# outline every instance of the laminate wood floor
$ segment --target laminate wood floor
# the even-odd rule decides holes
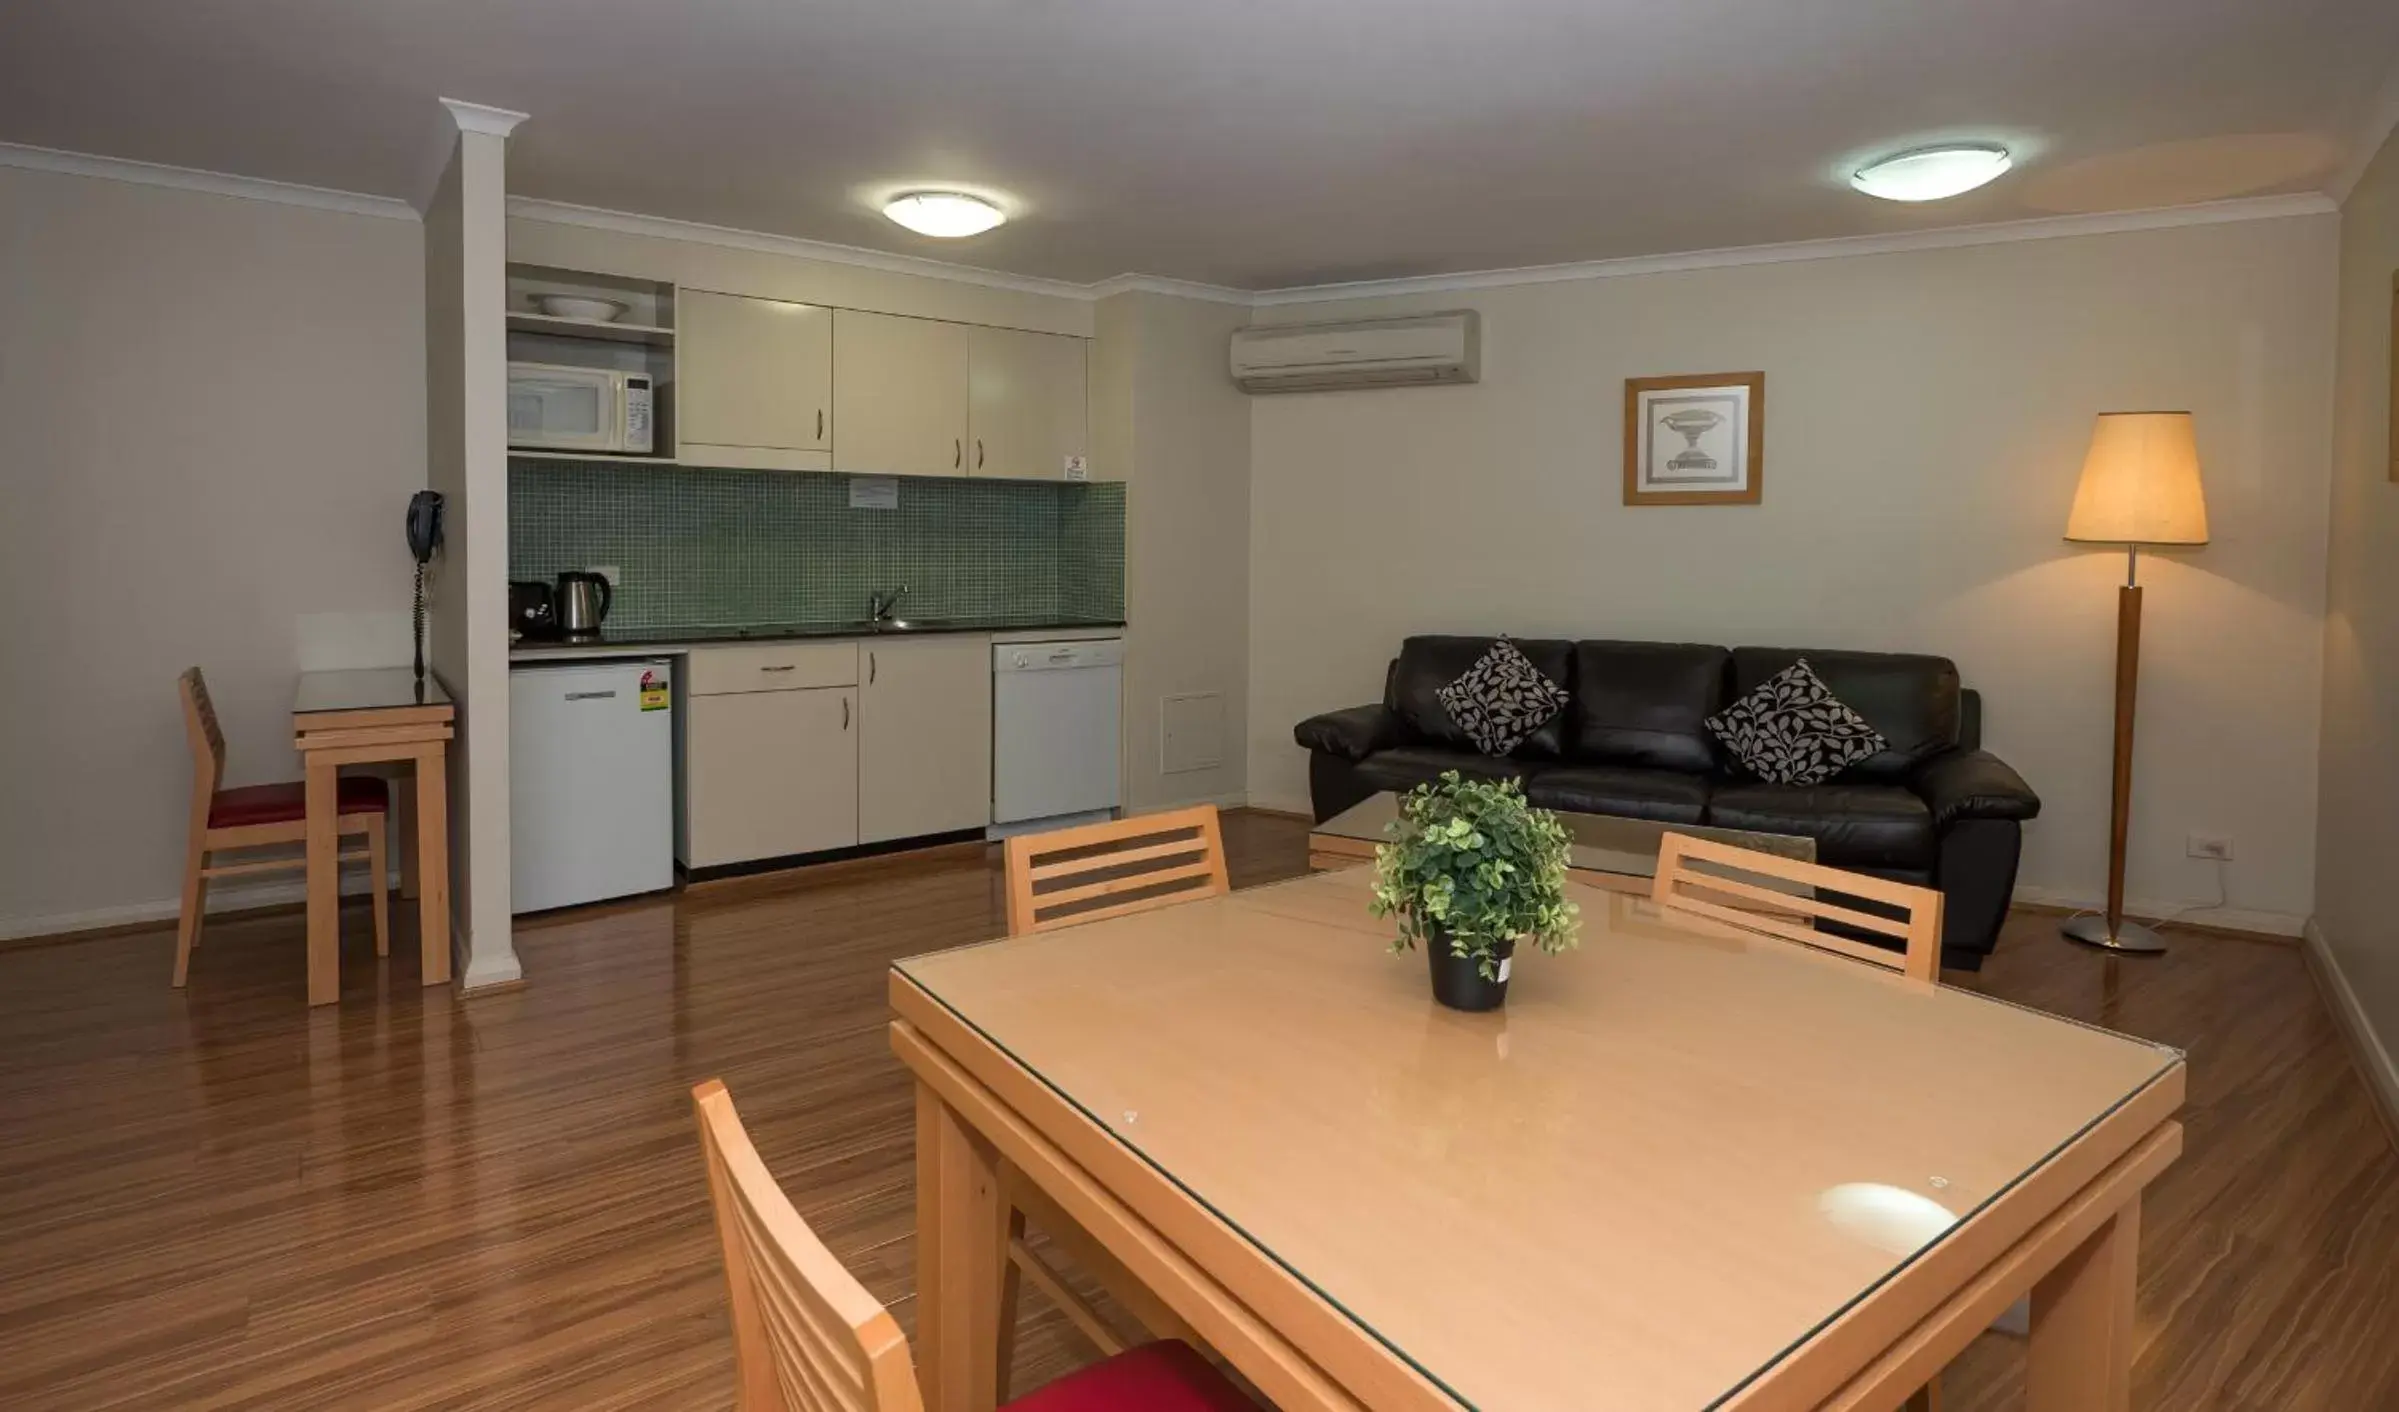
[[[392,957],[376,960],[359,909],[346,915],[342,1004],[305,1009],[301,918],[287,913],[212,924],[182,994],[169,989],[172,928],[0,950],[0,1408],[718,1408],[731,1401],[723,1296],[686,1092],[699,1078],[724,1076],[770,1167],[835,1251],[912,1325],[911,1089],[885,1046],[884,968],[894,957],[999,934],[1004,910],[996,859],[956,849],[945,854],[736,882],[538,921],[519,932],[529,988],[467,1000],[418,987],[409,909],[395,907]],[[2164,959],[2107,958],[2056,939],[2051,918],[2019,914],[1983,983],[1992,993],[2186,1047],[2192,1055],[2187,1155],[2154,1190],[2144,1222],[2136,1406],[2154,1409],[2281,1408],[2352,1412],[2399,1407],[2399,1167],[2294,948],[2187,934]],[[2015,1408],[2021,1401],[2021,1344],[1992,1334],[1962,1357],[1945,1384],[1952,1412]],[[1303,826],[1285,818],[1234,813],[1226,830],[1237,885],[1303,870]],[[1071,1330],[1028,1289],[1018,1390],[1087,1358]],[[1956,1074],[1957,1102],[1973,1103],[1978,1074]]]

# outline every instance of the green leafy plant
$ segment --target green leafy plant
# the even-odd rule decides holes
[[[1529,806],[1517,781],[1468,781],[1452,770],[1402,797],[1399,818],[1385,829],[1388,841],[1377,846],[1373,915],[1399,918],[1393,953],[1407,952],[1418,940],[1444,939],[1455,957],[1474,960],[1483,979],[1496,980],[1500,945],[1527,941],[1552,954],[1576,945],[1579,908],[1564,895],[1569,836],[1554,813]]]

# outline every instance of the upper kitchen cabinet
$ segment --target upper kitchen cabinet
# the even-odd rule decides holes
[[[830,470],[833,432],[833,311],[819,306],[685,289],[678,297],[681,459],[688,463],[795,470]]]
[[[1064,479],[1069,460],[1086,455],[1086,341],[1080,338],[991,327],[973,327],[969,333],[969,430],[968,468],[974,475],[1047,480]]]
[[[833,346],[839,370],[833,391],[834,467],[846,472],[892,475],[968,475],[969,443],[969,371],[973,329],[954,323],[841,309],[833,314]]]

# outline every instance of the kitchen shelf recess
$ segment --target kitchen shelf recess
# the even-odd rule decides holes
[[[505,266],[507,353],[509,361],[645,373],[653,388],[654,450],[643,454],[568,452],[511,446],[511,456],[545,460],[621,461],[653,465],[675,465],[678,452],[676,406],[677,359],[675,345],[677,286],[669,281],[516,262]],[[543,312],[541,297],[562,295],[612,301],[623,309],[614,320],[563,316]]]

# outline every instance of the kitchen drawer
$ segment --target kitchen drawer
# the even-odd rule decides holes
[[[688,694],[697,696],[857,685],[859,651],[854,640],[697,649],[689,653],[684,671]]]

